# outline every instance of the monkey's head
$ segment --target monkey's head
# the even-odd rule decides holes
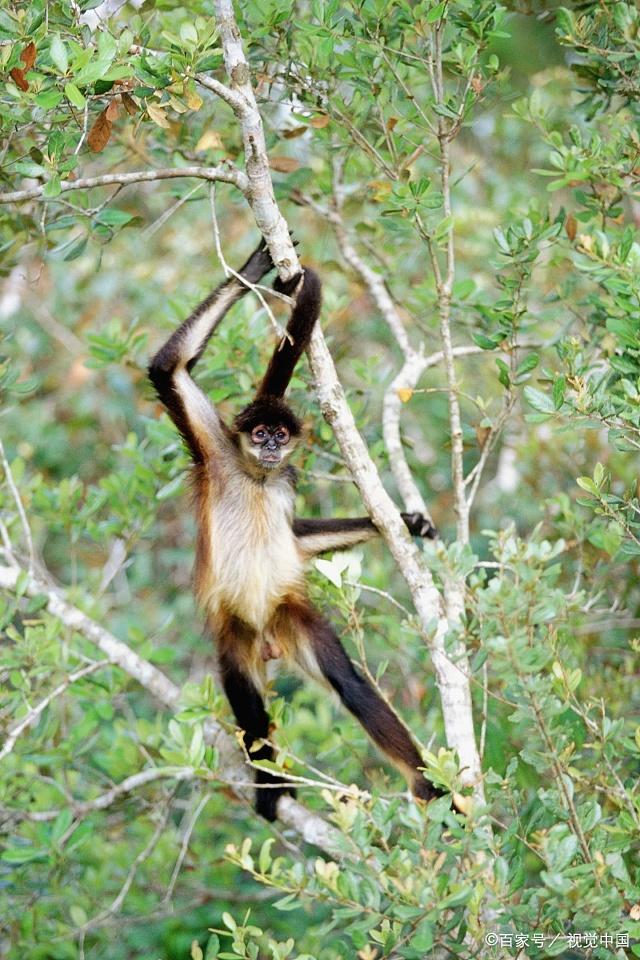
[[[275,472],[285,465],[289,457],[298,444],[302,433],[302,424],[284,401],[277,397],[267,395],[256,399],[236,416],[234,423],[245,462],[262,476]]]

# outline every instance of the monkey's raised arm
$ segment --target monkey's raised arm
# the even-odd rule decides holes
[[[275,349],[266,372],[256,394],[256,400],[266,396],[283,397],[291,379],[297,362],[308,345],[321,308],[321,283],[317,274],[305,266],[302,284],[296,295],[295,303],[287,327],[287,336]],[[285,283],[277,277],[273,285],[275,291],[289,295],[293,294],[300,281],[300,274]]]
[[[352,518],[312,519],[295,518],[293,522],[293,531],[302,550],[309,558],[328,551],[346,549],[374,538],[380,533],[368,516],[364,518]],[[437,532],[428,519],[420,513],[402,513],[401,515],[410,533],[415,536],[433,539],[437,536]]]
[[[152,359],[149,368],[149,376],[162,402],[187,444],[194,462],[201,463],[226,439],[225,428],[214,407],[192,379],[190,372],[202,354],[211,336],[232,305],[249,290],[235,276],[224,282],[201,303],[170,337]],[[238,272],[251,283],[258,283],[274,266],[269,253],[262,242]]]

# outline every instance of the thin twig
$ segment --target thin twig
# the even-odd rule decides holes
[[[109,664],[108,660],[102,660],[90,664],[68,675],[56,688],[34,707],[30,709],[23,718],[12,726],[0,752],[0,761],[4,759],[13,749],[20,735],[28,728],[34,724],[47,707],[71,685],[82,678]]]
[[[177,200],[143,231],[141,235],[143,239],[147,239],[158,231],[182,205],[184,205],[196,192],[202,188],[203,184],[199,183]]]
[[[85,99],[85,102],[83,112],[83,117],[82,134],[74,150],[74,155],[77,155],[80,151],[86,138],[88,132],[89,110],[89,99]]]
[[[119,912],[141,865],[150,857],[165,830],[171,808],[171,802],[175,793],[175,787],[165,799],[156,828],[145,846],[136,856],[131,865],[124,882],[110,906],[103,911],[94,918],[88,921],[78,930],[78,934],[86,934],[94,925]]]
[[[16,506],[21,523],[27,547],[28,557],[28,573],[33,574],[35,563],[35,557],[32,536],[30,528],[21,498],[13,477],[5,452],[4,445],[0,439],[0,456],[6,479]]]
[[[184,862],[192,835],[198,820],[204,808],[211,797],[211,793],[207,792],[200,799],[187,824],[183,835],[179,853],[165,894],[160,905],[167,904],[172,898],[174,889]]]
[[[279,339],[286,337],[293,343],[293,339],[279,324],[261,291],[266,288],[262,285],[253,283],[229,266],[224,256],[221,243],[220,232],[217,217],[215,201],[215,182],[210,186],[210,208],[215,247],[217,255],[226,276],[232,276],[253,292],[266,312],[271,325]],[[290,298],[286,299],[291,302]]]

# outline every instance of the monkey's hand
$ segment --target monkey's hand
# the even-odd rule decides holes
[[[426,517],[421,512],[406,513],[402,512],[401,515],[410,533],[414,536],[425,538],[434,539],[438,537],[438,531]]]
[[[263,237],[258,246],[238,272],[240,275],[251,283],[257,283],[268,273],[274,268],[274,264]],[[286,285],[279,286],[280,282],[277,278],[274,284],[274,289],[287,294],[292,293],[300,277],[299,273],[292,281],[288,281]],[[292,238],[293,246],[298,246],[298,241]]]
[[[263,238],[258,246],[238,272],[240,275],[250,283],[256,284],[268,273],[273,269],[274,265],[270,254]]]

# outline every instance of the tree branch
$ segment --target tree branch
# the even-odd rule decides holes
[[[245,115],[249,116],[251,107],[243,95],[226,86],[216,79],[203,74],[196,74],[195,79],[202,86],[214,92],[233,109],[234,113],[238,117]]]
[[[77,819],[89,813],[106,809],[120,798],[150,783],[165,779],[184,781],[195,779],[195,770],[191,767],[152,767],[129,776],[105,792],[90,800],[70,803],[70,810]],[[14,815],[37,822],[44,822],[55,820],[61,812],[60,808],[55,809],[24,812],[20,810],[11,810],[3,807],[3,814]]]
[[[210,181],[219,181],[233,184],[246,195],[248,188],[248,181],[244,173],[228,163],[217,167],[191,166],[172,168],[163,168],[105,175],[62,181],[61,186],[62,193],[79,190],[116,185],[124,186],[135,183],[161,180],[193,177]],[[44,199],[46,185],[0,194],[0,204],[15,203],[36,199]]]

